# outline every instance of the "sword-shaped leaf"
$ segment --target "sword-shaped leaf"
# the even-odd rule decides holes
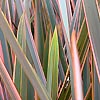
[[[15,87],[7,71],[0,57],[0,75],[8,91],[10,95],[13,100],[21,100],[21,99],[18,93],[16,88]]]
[[[0,28],[1,28],[3,33],[5,37],[8,41],[14,51],[16,55],[16,56],[20,62],[24,71],[26,75],[30,81],[32,85],[37,91],[38,94],[42,100],[51,100],[51,98],[48,93],[45,87],[38,76],[34,69],[32,67],[28,60],[24,54],[14,35],[12,30],[11,29],[11,28],[8,23],[4,15],[0,9],[0,18],[2,21],[3,22],[0,21]]]
[[[49,52],[48,64],[47,77],[47,89],[48,91],[51,95],[53,100],[56,100],[57,98],[58,83],[58,69],[59,55],[59,51],[58,40],[57,31],[55,27],[54,35],[53,35],[50,47]]]
[[[21,65],[18,60],[17,58],[16,60],[15,75],[15,81],[14,79],[15,83],[15,84],[19,92],[19,93],[21,96],[23,100],[27,100],[27,79],[25,73],[24,73]],[[25,30],[25,26],[24,13],[20,19],[20,21],[17,33],[17,38],[20,45],[23,50],[24,53],[26,53],[26,40],[25,36],[26,36]]]
[[[25,15],[25,19],[26,31],[26,36],[27,44],[31,54],[33,62],[34,62],[34,64],[36,71],[42,82],[46,85],[46,81],[43,71],[39,57],[35,44],[35,42],[34,42],[31,30],[27,16],[28,15]],[[24,11],[24,10],[23,6],[22,1],[18,0],[16,0],[16,3],[18,14],[20,17]]]
[[[100,37],[100,33],[99,35],[100,31],[100,20],[97,9],[96,5],[95,0],[90,0],[92,1],[88,0],[89,1],[85,0],[82,0],[83,4],[83,6],[85,14],[87,26],[88,30],[89,36],[90,41],[93,53],[94,59],[96,65],[96,69],[99,81],[100,84],[100,52],[99,54],[100,50],[100,43],[99,45],[100,41],[99,43]],[[95,28],[94,26],[95,24]]]
[[[0,29],[0,38],[2,46],[3,55],[4,61],[4,63],[8,72],[10,75],[11,77],[12,75],[11,64],[9,58],[10,60],[10,58],[8,50],[7,41],[6,41],[3,33],[2,32],[1,27]]]

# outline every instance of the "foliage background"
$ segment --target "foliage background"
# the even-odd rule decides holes
[[[99,100],[100,98],[100,54],[99,50],[100,46],[99,44],[100,36],[100,0],[0,0],[0,100],[48,100]]]

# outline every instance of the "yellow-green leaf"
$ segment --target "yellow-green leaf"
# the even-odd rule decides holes
[[[49,51],[48,65],[47,76],[47,89],[48,91],[51,95],[53,100],[56,100],[57,96],[58,82],[58,69],[59,55],[59,49],[58,42],[57,29],[55,28],[54,34],[52,39]]]

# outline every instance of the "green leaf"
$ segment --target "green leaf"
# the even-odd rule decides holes
[[[47,76],[47,89],[48,91],[51,95],[53,100],[56,100],[57,96],[58,84],[58,68],[59,56],[59,52],[58,39],[56,27],[54,33],[54,34],[52,39],[49,51],[48,65]]]
[[[87,31],[88,33],[86,25],[86,21],[83,21],[82,25],[81,26],[82,29],[80,33],[80,37],[79,37],[77,45],[78,47],[79,52],[83,51],[81,50],[84,43],[83,43],[85,40],[87,36]]]
[[[58,100],[68,100],[70,96],[71,92],[71,85],[69,84],[66,89],[66,83],[65,86],[64,86],[61,94]]]
[[[93,53],[94,59],[95,59],[96,69],[99,81],[100,84],[100,43],[99,45],[100,41],[99,43],[100,37],[100,33],[99,35],[100,31],[100,20],[97,9],[95,2],[95,0],[90,0],[92,1],[88,0],[89,1],[85,0],[83,2],[83,7],[85,12],[86,22],[88,26],[88,29],[90,41]],[[95,24],[95,28],[94,26]],[[96,16],[93,16],[94,15]]]
[[[43,70],[41,64],[38,54],[35,44],[33,38],[30,26],[29,21],[27,17],[27,15],[25,15],[25,19],[26,31],[26,36],[27,44],[31,54],[34,64],[36,71],[41,80],[44,85],[46,85],[46,81]],[[24,12],[24,7],[23,9],[22,1],[16,0],[16,4],[19,17],[23,14],[21,13]]]
[[[65,75],[63,69],[60,59],[59,62],[59,77],[58,75],[59,79],[58,77],[59,81],[63,82],[64,80]]]
[[[34,92],[33,88],[31,84],[27,78],[25,74],[19,61],[18,60],[17,58],[16,62],[15,77],[15,83],[20,94],[23,100],[28,100],[26,99],[30,100],[33,100],[34,96],[34,94],[33,96]],[[24,54],[26,55],[28,59],[32,66],[33,64],[33,63],[31,55],[29,51],[29,49],[26,42],[26,36],[25,25],[24,14],[23,14],[20,19],[20,20],[17,33],[17,38],[20,45],[23,50]]]
[[[34,90],[31,83],[30,82],[29,80],[27,83],[27,100],[34,100]]]
[[[100,91],[100,84],[98,78],[98,76],[96,70],[95,65],[93,65],[94,67],[94,98],[95,100],[99,100],[100,98],[100,93],[99,95]]]
[[[53,32],[56,24],[55,14],[54,14],[53,6],[52,5],[50,0],[48,1],[48,0],[43,0],[46,3],[46,6],[48,10],[48,13],[50,18],[51,25]],[[42,1],[42,0],[41,0]]]
[[[82,64],[85,56],[86,54],[86,52],[88,48],[89,42],[88,33],[86,25],[86,21],[84,20],[81,26],[82,31],[81,29],[80,34],[80,36],[78,40],[77,47],[79,53],[80,63]]]
[[[70,28],[69,32],[70,30],[70,37],[72,33],[75,26],[76,20],[77,22],[77,17],[79,13],[81,2],[81,0],[77,0],[74,12],[73,17],[71,23]]]
[[[19,59],[16,59],[16,63],[15,74],[15,83],[21,96],[23,100],[27,100],[27,79],[25,74],[22,69],[22,67],[18,60]],[[18,28],[17,35],[18,41],[20,45],[23,50],[24,53],[26,53],[26,39],[25,26],[24,13],[20,19],[20,22]]]
[[[27,21],[28,21],[25,16],[26,28],[26,38],[29,50],[31,54],[34,64],[36,71],[43,84],[46,85],[46,81],[42,67],[38,54],[35,44],[33,38],[31,31],[31,30]]]
[[[60,37],[60,35],[58,35],[59,48],[59,54],[61,62],[64,72],[64,74],[65,74],[68,66],[66,60],[66,59],[63,48],[62,43]]]
[[[27,99],[30,100],[34,100],[33,97],[34,99],[34,94],[33,96],[34,92],[34,89],[31,84],[29,80],[27,80]],[[33,68],[35,68],[34,65],[31,54],[28,47],[27,42],[26,45],[26,52],[27,50],[26,55],[29,61]]]
[[[41,5],[41,1],[37,0],[35,0],[36,11],[35,22],[35,26],[36,24],[35,28],[36,32],[35,30],[35,40],[37,49],[41,63],[43,63],[43,58],[44,44],[44,40],[43,29],[42,20],[43,22],[42,17],[43,16],[42,13],[41,9],[42,9]]]
[[[9,59],[10,58],[8,50],[7,41],[6,41],[1,29],[0,27],[0,38],[2,46],[3,55],[4,59],[4,63],[8,72],[12,78],[12,75],[11,64]]]
[[[0,75],[9,93],[12,99],[13,100],[21,100],[21,99],[12,81],[3,63],[0,57]]]
[[[45,76],[47,79],[47,74],[48,62],[49,49],[50,45],[51,38],[51,34],[52,33],[48,34],[46,39],[44,47],[43,60],[43,68]]]
[[[86,61],[84,65],[83,74],[82,72],[83,80],[83,84],[84,96],[85,96],[87,92],[90,85],[90,75],[89,66],[88,59],[89,61],[89,56],[88,54]]]
[[[37,75],[37,74],[33,68],[32,67],[28,60],[24,54],[14,35],[13,32],[10,27],[9,24],[8,24],[6,19],[4,15],[0,9],[0,18],[2,21],[3,22],[0,21],[0,27],[5,37],[8,41],[16,55],[16,56],[20,62],[20,64],[21,64],[24,71],[26,75],[30,81],[32,85],[36,90],[38,94],[42,100],[51,100],[51,98],[48,93],[45,87],[38,76]]]
[[[62,87],[60,89],[60,93],[58,94],[59,96],[58,95],[58,100],[68,100],[71,94],[71,85],[69,79],[67,82],[67,80],[69,76],[69,66],[66,72],[66,74],[64,80],[62,84]]]

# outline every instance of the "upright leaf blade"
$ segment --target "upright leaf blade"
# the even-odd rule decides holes
[[[15,0],[16,5],[18,14],[19,19],[20,18],[23,12],[22,2],[19,0]]]
[[[5,38],[2,32],[1,27],[0,29],[0,38],[2,46],[3,55],[4,59],[4,63],[6,67],[6,69],[7,69],[9,74],[10,74],[11,77],[12,75],[11,64],[9,58],[10,58],[8,50],[7,41],[5,41]]]
[[[39,0],[35,0],[36,11],[35,16],[35,41],[37,49],[41,63],[43,63],[43,58],[44,44],[44,40],[43,29],[42,20],[43,22],[42,17],[43,16],[42,13],[41,9],[42,9],[41,5],[41,1]]]
[[[48,62],[49,49],[50,45],[51,38],[51,34],[52,33],[48,34],[45,42],[43,55],[43,67],[45,76],[47,79],[47,74]]]
[[[69,29],[68,16],[66,4],[66,1],[64,0],[59,0],[58,3],[59,1],[59,5],[61,16],[64,26],[67,38],[68,38],[68,42],[70,43],[70,36]]]
[[[54,30],[56,23],[55,15],[53,9],[53,7],[51,3],[51,0],[47,1],[49,0],[42,0],[46,2],[46,6],[48,10],[48,13],[49,15],[52,28],[52,30]]]
[[[94,98],[95,100],[99,100],[100,98],[100,93],[99,95],[100,91],[100,85],[97,74],[96,69],[94,64]]]
[[[70,31],[69,29],[70,33],[70,37],[72,33],[75,26],[76,21],[77,19],[77,15],[78,17],[80,7],[81,1],[82,0],[77,0],[74,12],[72,20],[70,27]]]
[[[34,42],[31,30],[30,25],[28,20],[27,15],[25,15],[25,19],[26,31],[26,38],[28,46],[29,49],[34,63],[36,71],[43,84],[47,85],[46,84],[46,81],[43,71],[40,60],[38,54],[35,44],[35,42]],[[16,0],[16,4],[19,17],[21,16],[24,11],[24,10],[23,6],[22,1],[18,0]]]
[[[31,1],[28,0],[24,0],[24,7],[26,11],[28,19],[29,21],[30,17],[29,5]]]
[[[15,76],[15,83],[21,96],[23,100],[27,100],[27,79],[25,73],[24,73],[21,65],[18,60],[19,59],[16,59],[16,63]],[[25,26],[24,13],[20,19],[19,27],[18,28],[17,35],[18,41],[21,47],[22,48],[24,53],[26,53],[26,37],[25,39],[26,35],[25,30]]]
[[[48,65],[47,78],[47,89],[48,91],[51,95],[53,100],[56,100],[57,96],[58,84],[58,69],[59,55],[59,51],[58,40],[56,27],[54,33],[54,34],[52,39],[49,51]]]
[[[100,50],[100,46],[99,42],[100,38],[100,33],[99,35],[100,31],[100,20],[97,9],[96,5],[95,0],[90,0],[92,1],[88,0],[89,1],[85,0],[82,0],[83,4],[84,11],[85,13],[86,21],[88,28],[87,26],[88,29],[89,37],[93,53],[94,59],[96,65],[96,69],[99,81],[100,84],[100,52],[99,54]],[[93,26],[96,25],[96,27]],[[96,16],[93,16],[94,15]]]
[[[4,35],[8,41],[15,53],[18,59],[23,67],[22,67],[24,71],[26,74],[26,75],[29,79],[32,85],[37,91],[38,94],[42,100],[51,100],[51,98],[48,93],[45,87],[38,76],[37,75],[35,71],[32,67],[31,65],[24,54],[14,35],[13,32],[10,27],[9,24],[8,24],[6,19],[4,15],[0,9],[0,18],[2,21],[3,22],[0,21],[0,27],[2,30]]]
[[[9,92],[10,95],[13,100],[21,100],[21,99],[12,81],[3,63],[0,57],[0,68],[1,78],[2,78],[4,83],[6,87]]]

